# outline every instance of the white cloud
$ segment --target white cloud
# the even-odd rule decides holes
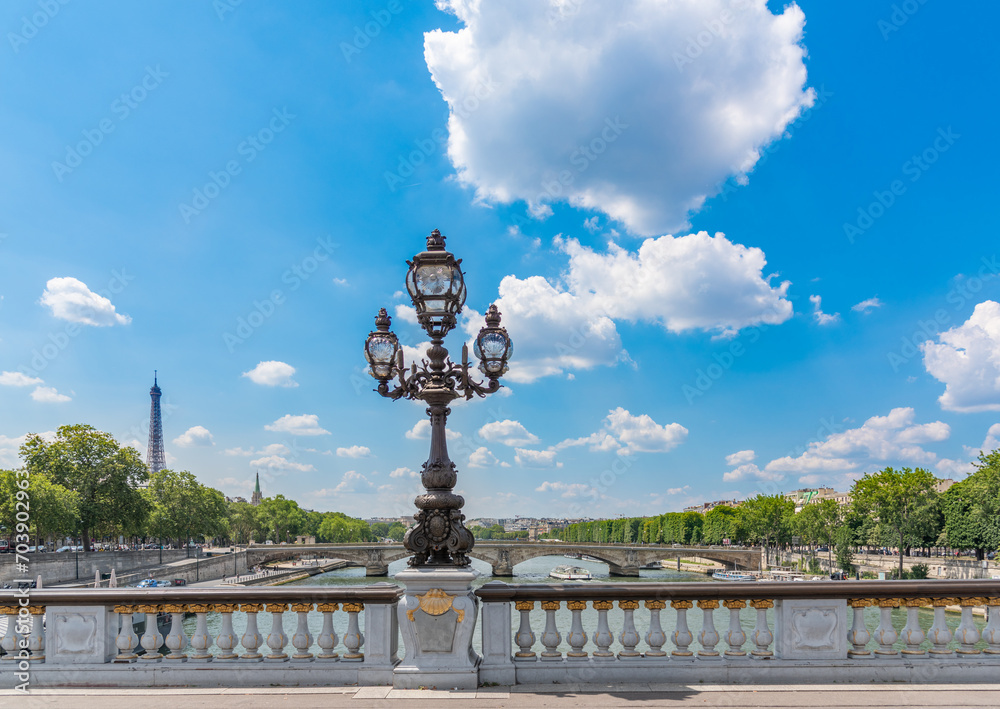
[[[821,296],[817,295],[810,295],[808,300],[813,304],[814,308],[813,316],[818,325],[824,326],[834,324],[840,321],[840,313],[828,314],[823,312],[821,308]]]
[[[756,456],[755,452],[752,450],[742,450],[729,455],[725,458],[727,465],[734,466],[738,466],[753,461]]]
[[[543,468],[562,467],[562,463],[555,460],[556,451],[551,449],[543,451],[531,450],[520,448],[515,448],[515,461],[520,467],[535,468]]]
[[[596,496],[596,491],[589,485],[577,483],[566,483],[559,481],[544,481],[540,486],[535,489],[536,492],[559,492],[562,498],[574,498],[582,496]]]
[[[395,305],[395,317],[399,320],[414,325],[419,325],[415,308],[412,305],[400,304]]]
[[[937,454],[923,449],[922,444],[940,442],[948,439],[951,432],[948,425],[940,421],[924,424],[914,424],[915,413],[912,408],[899,407],[891,410],[887,416],[874,416],[865,421],[861,427],[831,434],[825,440],[810,442],[803,453],[795,457],[787,456],[773,460],[764,467],[766,473],[821,474],[841,474],[856,471],[867,465],[907,464],[911,465],[932,466],[938,462]]]
[[[980,450],[987,453],[1000,448],[1000,423],[992,425],[989,429]]]
[[[331,491],[335,494],[354,493],[369,493],[375,490],[374,484],[368,480],[366,476],[353,470],[345,472],[341,482]]]
[[[763,147],[782,136],[789,123],[814,101],[814,91],[806,89],[805,49],[800,43],[806,17],[798,6],[790,3],[779,16],[771,15],[764,2],[734,3],[725,0],[540,3],[536,0],[439,0],[438,6],[453,12],[466,27],[456,32],[432,31],[425,34],[425,59],[432,77],[450,107],[448,153],[462,183],[474,187],[478,200],[506,203],[524,199],[534,215],[552,214],[549,203],[560,201],[602,212],[625,223],[635,233],[650,234],[683,227],[688,213],[699,208],[730,175],[743,179],[761,157]],[[699,47],[697,37],[710,36],[707,46]],[[553,12],[570,7],[556,23]],[[717,37],[706,29],[713,24],[719,28]]]
[[[947,386],[938,400],[943,409],[964,413],[1000,411],[1000,303],[988,300],[978,304],[966,322],[938,335],[938,342],[928,340],[921,345],[926,371]]]
[[[421,419],[408,431],[404,434],[407,439],[416,440],[429,440],[430,436],[430,421],[427,419]],[[460,432],[446,428],[446,440],[455,440],[463,437]]]
[[[311,464],[299,463],[289,460],[281,455],[271,455],[252,460],[248,463],[252,467],[256,467],[279,471],[296,471],[305,472],[314,471],[315,467]]]
[[[339,286],[345,286],[345,287],[349,285],[349,283],[346,279],[342,278],[338,278],[336,277],[334,278],[333,279],[333,283]]]
[[[610,243],[605,253],[599,253],[573,239],[555,238],[554,245],[568,256],[568,265],[559,281],[552,282],[538,275],[521,279],[511,274],[501,280],[497,304],[517,347],[508,378],[515,382],[531,382],[541,377],[630,360],[616,328],[616,321],[653,323],[673,333],[701,330],[725,336],[735,335],[740,329],[762,323],[777,325],[791,318],[793,307],[786,294],[789,282],[773,285],[774,274],[764,275],[766,260],[762,250],[733,243],[720,233],[713,236],[701,232],[678,237],[668,236],[645,240],[635,253]],[[463,327],[471,339],[481,327],[480,315],[470,311]]]
[[[399,467],[390,472],[389,477],[392,478],[404,478],[402,477],[418,478],[421,474],[407,467]]]
[[[754,463],[748,463],[738,466],[734,469],[723,474],[723,482],[734,482],[751,479],[759,480],[776,481],[783,480],[784,474],[767,471],[763,471]]]
[[[677,495],[685,493],[689,491],[691,486],[686,485],[682,487],[672,488],[667,489],[666,494],[669,495]]]
[[[127,325],[132,321],[129,316],[117,313],[115,307],[108,298],[93,292],[81,281],[72,277],[57,277],[47,281],[40,303],[50,308],[53,316],[68,321],[87,325],[100,326]]]
[[[244,456],[263,455],[267,456],[272,455],[286,455],[292,451],[286,445],[279,443],[275,443],[265,446],[257,451],[252,448],[246,449],[240,447],[232,448],[224,450],[224,454],[230,456]]]
[[[530,445],[538,442],[538,437],[527,430],[519,421],[509,420],[493,421],[486,424],[479,429],[478,435],[486,441],[497,442],[512,447]]]
[[[370,457],[371,451],[368,447],[357,445],[347,447],[339,447],[335,450],[338,457],[351,458],[363,458]]]
[[[875,309],[882,307],[885,304],[880,301],[878,297],[873,297],[862,301],[852,306],[852,310],[856,312],[868,313]]]
[[[31,398],[36,401],[47,403],[61,403],[70,401],[71,397],[60,393],[53,387],[38,386],[31,392]]]
[[[295,367],[280,361],[260,361],[256,367],[240,375],[248,378],[254,383],[265,386],[279,386],[289,388],[300,386],[291,378],[296,371]]]
[[[603,430],[581,438],[573,439],[567,439],[553,446],[553,450],[561,450],[571,447],[587,445],[592,452],[601,452],[614,451],[619,449],[623,446],[611,435]]]
[[[43,384],[43,379],[35,377],[30,377],[20,372],[13,372],[5,371],[0,373],[0,386],[24,387]]]
[[[190,428],[182,434],[173,440],[174,444],[180,447],[210,446],[214,445],[214,439],[210,431],[202,426],[198,425]]]
[[[318,416],[314,414],[294,415],[287,414],[271,424],[265,425],[265,429],[270,431],[287,433],[292,435],[301,436],[328,435],[330,432],[320,427],[318,420]]]
[[[496,466],[499,462],[497,458],[493,453],[489,451],[487,447],[483,446],[478,448],[470,454],[469,461],[469,466],[473,468],[484,468]]]
[[[610,412],[606,419],[608,429],[624,447],[622,453],[643,452],[668,452],[685,441],[689,431],[678,423],[659,425],[647,414],[635,416],[623,408],[619,407]]]

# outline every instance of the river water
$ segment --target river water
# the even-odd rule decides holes
[[[597,583],[627,583],[641,581],[720,583],[707,575],[663,569],[642,569],[639,577],[611,577],[605,563],[554,556],[531,559],[516,566],[514,577],[492,577],[490,565],[473,558],[471,567],[480,574],[473,585],[477,587],[492,580],[514,583],[564,583],[547,575],[555,566],[565,564],[587,568]],[[356,586],[385,582],[394,583],[392,576],[407,567],[404,559],[390,564],[388,577],[366,577],[364,567],[346,567],[305,579],[288,585],[303,586]],[[616,637],[621,633],[624,614],[616,605],[608,614],[610,627],[616,638],[611,650],[617,651],[622,648]],[[669,606],[661,614],[661,626],[669,639],[663,649],[668,652],[673,649],[670,637],[674,630],[675,612]],[[644,637],[648,629],[650,612],[642,604],[634,613],[634,622],[640,637]],[[556,614],[557,629],[565,640],[570,628],[571,613],[564,605]],[[537,605],[530,615],[532,630],[539,639],[545,626],[545,612]],[[720,607],[713,615],[715,626],[721,639],[729,625],[729,610]],[[746,607],[740,614],[741,625],[748,639],[756,621],[756,610]],[[702,627],[703,612],[695,607],[687,614],[689,627],[695,638]],[[596,630],[597,612],[588,606],[583,613],[584,628],[590,639]],[[297,623],[297,614],[288,612],[283,615],[283,627],[290,640]],[[347,627],[347,614],[338,610],[333,616],[336,632],[341,638]],[[259,633],[266,638],[271,628],[271,613],[259,613],[258,620]],[[879,622],[878,608],[866,608],[865,615],[867,627],[873,632]],[[309,615],[310,632],[316,637],[322,625],[322,614],[312,611]],[[919,615],[921,627],[927,632],[933,621],[933,611],[921,608]],[[906,624],[906,608],[893,610],[893,624],[898,631]],[[215,636],[221,626],[221,615],[211,612],[208,616],[209,633]],[[237,612],[233,617],[234,630],[239,637],[245,630],[245,615]],[[960,621],[960,614],[947,613],[947,622],[953,633]],[[473,642],[476,649],[481,651],[481,623],[477,623]],[[195,619],[189,616],[184,622],[185,632],[190,636],[194,631]],[[520,614],[512,609],[511,637],[520,623]],[[768,611],[768,626],[774,631],[773,611]],[[584,650],[591,652],[597,648],[589,639]],[[723,639],[715,649],[721,652],[728,647]],[[982,630],[986,620],[976,617],[976,625]],[[559,647],[563,653],[571,649],[564,640]],[[544,649],[539,640],[533,648],[537,654]],[[749,639],[742,649],[748,652],[754,648]],[[641,651],[647,649],[644,639],[637,648]],[[874,650],[878,644],[871,642],[868,649]],[[698,650],[696,639],[690,648]],[[400,637],[400,657],[404,651]],[[290,642],[285,652],[292,653]],[[902,649],[902,642],[896,644],[896,649]],[[319,652],[318,646],[314,646],[313,652]],[[341,645],[336,652],[344,652]],[[846,622],[851,623],[850,612]],[[977,647],[984,648],[982,640]]]

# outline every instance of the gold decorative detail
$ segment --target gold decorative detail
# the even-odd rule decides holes
[[[166,604],[162,607],[164,611],[170,613],[181,613],[185,612],[186,608],[185,604]]]
[[[873,601],[869,599],[848,599],[848,604],[853,608],[864,608],[873,605]]]
[[[266,612],[277,613],[282,613],[288,610],[288,603],[279,603],[269,602],[265,604],[266,606]]]
[[[30,615],[43,615],[45,612],[45,606],[37,605],[33,605],[28,608]]]
[[[518,611],[529,611],[533,610],[534,606],[534,601],[515,601],[515,609]]]
[[[135,607],[128,605],[117,605],[114,607],[114,611],[119,614],[133,614],[135,611]],[[0,608],[0,614],[2,614],[4,608]]]
[[[328,612],[336,612],[339,608],[339,603],[319,603],[316,607],[317,611],[325,613]]]
[[[241,610],[246,613],[260,613],[263,609],[264,605],[260,603],[243,603],[239,605]]]
[[[759,610],[762,609],[768,609],[773,608],[773,600],[767,599],[759,599],[755,600],[751,600],[750,603],[752,607]]]
[[[719,600],[699,600],[697,604],[699,608],[704,610],[706,609],[713,610],[719,607]]]
[[[17,606],[0,606],[0,615],[17,615],[18,611]]]
[[[606,611],[612,609],[614,602],[609,600],[599,600],[592,602],[594,610],[602,610]],[[573,605],[569,605],[575,603],[581,603],[578,601],[568,601],[568,606],[571,610],[575,609]],[[585,602],[583,607],[585,608]]]
[[[896,598],[882,598],[877,600],[877,605],[881,608],[894,608],[899,607],[901,603],[900,599]]]
[[[742,600],[738,599],[732,599],[723,601],[723,605],[728,609],[742,609],[746,607],[746,602]]]
[[[453,610],[458,616],[457,622],[460,623],[464,620],[465,611],[453,607],[453,602],[456,596],[447,594],[443,589],[431,589],[422,595],[416,595],[419,604],[418,609],[411,609],[407,611],[407,617],[409,621],[414,622],[414,612],[419,609],[432,616],[441,616],[449,610]],[[343,607],[348,610],[348,603]]]
[[[985,599],[980,597],[969,597],[959,599],[959,605],[962,607],[974,607],[978,606],[985,605]]]
[[[192,613],[205,613],[212,609],[209,604],[190,604],[187,606],[187,610]]]
[[[986,601],[986,605],[991,606],[1000,606],[1000,597],[988,597],[984,600]]]
[[[955,599],[951,598],[934,598],[930,600],[933,607],[943,607],[951,605],[955,605]]]
[[[578,611],[586,609],[586,601],[574,600],[568,600],[567,603],[567,608],[572,611],[576,610]],[[612,603],[608,601],[609,605]]]
[[[342,607],[345,612],[359,612],[363,610],[364,606],[363,602],[353,602],[349,603],[344,603]]]
[[[652,610],[663,610],[666,606],[666,602],[661,600],[648,600],[644,602],[647,609]]]
[[[291,610],[296,613],[303,612],[307,612],[311,611],[313,607],[313,603],[292,603],[291,606]]]
[[[909,598],[904,600],[906,607],[920,607],[930,605],[930,598]]]
[[[223,613],[230,613],[235,612],[238,608],[238,604],[233,603],[231,604],[212,604],[211,609],[216,612]]]
[[[541,609],[548,611],[552,611],[559,610],[561,603],[560,601],[541,601]]]
[[[693,605],[692,601],[684,600],[675,600],[671,602],[671,607],[676,610],[686,609],[692,609]]]
[[[637,610],[639,606],[639,602],[632,600],[622,600],[618,602],[618,604],[620,609],[625,610]]]
[[[153,604],[142,604],[137,607],[138,611],[145,614],[156,613],[160,611],[160,606]]]

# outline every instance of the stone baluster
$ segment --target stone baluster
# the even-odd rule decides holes
[[[593,640],[598,649],[593,654],[594,658],[603,661],[614,660],[614,653],[610,651],[610,647],[613,642],[613,635],[610,630],[608,622],[608,612],[613,606],[613,601],[605,600],[593,601],[593,608],[598,611],[598,624]],[[567,640],[573,645],[573,632],[576,632],[576,614],[574,614],[574,621],[573,630]],[[586,642],[586,633],[583,637],[580,647]],[[581,656],[587,657],[584,651]],[[569,603],[579,603],[577,600]],[[572,657],[572,652],[567,654]]]
[[[983,652],[988,655],[1000,655],[1000,597],[989,597],[985,599],[987,615],[987,623],[983,631],[982,637],[988,646]]]
[[[741,610],[746,607],[746,602],[742,600],[734,599],[723,601],[723,605],[729,610],[729,625],[724,637],[729,647],[724,654],[727,659],[746,659],[747,655],[741,648],[746,641],[747,637],[742,628],[740,616]]]
[[[0,606],[0,615],[5,615],[7,618],[7,624],[5,633],[2,639],[0,639],[0,647],[5,651],[2,660],[13,661],[17,660],[18,647],[20,639],[16,632],[18,608],[17,606]]]
[[[928,638],[933,645],[929,652],[932,657],[939,659],[954,656],[954,652],[947,647],[953,636],[947,626],[945,612],[946,606],[951,605],[955,599],[947,598],[935,598],[931,600],[934,611],[934,617],[933,622],[928,632]]]
[[[567,602],[567,606],[571,613],[572,618],[570,631],[567,637],[567,642],[570,644],[571,648],[567,655],[567,659],[580,661],[587,658],[588,654],[583,649],[587,641],[588,637],[582,626],[582,612],[586,607],[586,601],[571,600]],[[611,602],[607,602],[610,608]]]
[[[721,638],[714,625],[714,612],[719,606],[719,602],[715,600],[700,600],[696,603],[703,612],[703,625],[698,637],[699,642],[702,648],[697,655],[700,660],[719,660],[721,657],[719,652],[714,649]]]
[[[164,642],[170,651],[165,659],[178,662],[186,662],[188,658],[184,651],[188,642],[188,638],[183,629],[183,617],[187,606],[180,604],[165,604],[164,611],[171,614],[171,622],[170,629]]]
[[[135,610],[134,606],[122,605],[117,605],[114,609],[120,620],[120,627],[116,639],[115,644],[119,651],[113,662],[118,663],[130,663],[135,661],[138,656],[135,651],[138,646],[139,639],[134,630],[133,614]]]
[[[214,640],[207,630],[207,613],[212,607],[208,604],[190,604],[187,609],[196,615],[196,627],[194,633],[189,640],[194,653],[190,659],[202,662],[210,662],[214,659],[210,649]]]
[[[872,605],[872,601],[868,599],[849,599],[848,604],[853,610],[853,618],[852,625],[847,638],[852,647],[848,650],[848,657],[855,659],[870,659],[874,656],[867,648],[867,644],[872,637],[866,626],[864,616],[865,608]]]
[[[313,603],[295,603],[291,605],[291,610],[297,614],[297,625],[296,630],[292,637],[291,642],[296,651],[292,656],[292,660],[305,661],[312,661],[315,659],[313,654],[309,651],[313,641],[313,636],[310,634],[308,624],[308,615],[313,607]]]
[[[218,635],[215,639],[215,643],[221,652],[215,659],[224,661],[238,660],[239,656],[234,650],[239,643],[239,639],[235,634],[232,623],[232,613],[238,609],[237,604],[213,604],[212,609],[221,615],[221,627]]]
[[[255,603],[244,603],[239,607],[246,615],[246,629],[241,639],[241,643],[247,652],[242,655],[240,659],[253,662],[260,662],[263,658],[262,654],[258,652],[258,648],[263,644],[263,638],[258,629],[258,623],[257,614],[264,608],[263,604]]]
[[[635,650],[640,640],[640,636],[635,628],[634,619],[634,613],[638,608],[639,604],[638,601],[626,600],[618,602],[619,607],[624,613],[623,629],[618,638],[623,647],[617,656],[621,659],[628,659],[641,657],[641,653]]]
[[[773,600],[767,599],[759,599],[750,601],[756,612],[756,622],[750,638],[755,643],[755,649],[751,651],[751,657],[755,659],[766,659],[772,657],[773,653],[769,648],[774,638],[767,621],[767,609],[773,608]]]
[[[266,611],[272,614],[272,624],[271,629],[265,641],[271,652],[263,658],[269,662],[288,662],[288,655],[283,651],[289,639],[283,630],[283,615],[288,609],[288,603],[266,603]]]
[[[973,620],[972,613],[973,608],[985,604],[984,599],[976,597],[958,599],[961,607],[961,621],[955,632],[955,638],[960,644],[957,653],[964,656],[981,654],[981,650],[974,648],[980,639],[980,633]]]
[[[880,621],[875,633],[874,638],[879,645],[874,654],[882,658],[889,658],[900,657],[893,647],[899,636],[892,623],[892,610],[900,605],[900,600],[895,598],[882,598],[877,600],[880,611]]]
[[[534,634],[531,629],[530,620],[530,613],[534,607],[534,601],[515,601],[515,608],[520,614],[520,620],[518,630],[514,637],[515,642],[519,648],[514,657],[515,662],[532,662],[537,660],[536,655],[532,650],[534,644],[536,639]]]
[[[143,634],[140,639],[140,644],[146,652],[139,659],[150,662],[159,662],[163,657],[159,650],[162,645],[164,640],[162,634],[158,631],[157,624],[157,614],[160,606],[149,604],[138,606],[138,611],[145,614],[145,629]]]
[[[650,625],[645,640],[650,649],[644,654],[648,657],[661,658],[665,658],[668,654],[661,649],[667,639],[665,634],[662,629],[660,613],[666,606],[666,602],[661,600],[650,600],[645,602],[645,606],[650,612]]]
[[[333,625],[333,613],[339,609],[339,603],[321,603],[317,605],[317,610],[323,614],[323,623],[320,634],[317,638],[317,643],[322,650],[317,657],[322,660],[326,660],[335,661],[339,659],[338,653],[334,651],[338,643],[338,637]]]
[[[546,613],[546,626],[541,638],[542,643],[546,649],[540,655],[541,661],[558,661],[562,659],[562,655],[557,648],[563,638],[558,631],[556,625],[555,614],[560,608],[560,601],[541,601],[541,607]]]
[[[693,602],[685,600],[675,600],[671,602],[671,607],[677,611],[675,630],[672,636],[672,640],[677,649],[671,652],[671,657],[676,660],[686,661],[694,659],[694,654],[688,650],[689,645],[693,642],[693,635],[688,628],[687,619],[687,611],[693,607]]]
[[[364,637],[360,630],[359,625],[358,614],[364,608],[363,603],[359,602],[352,603],[343,603],[343,610],[348,613],[348,628],[343,638],[343,642],[347,651],[343,657],[343,661],[351,661],[358,662],[363,661],[364,655],[361,649],[364,643]]]
[[[902,653],[907,659],[927,658],[927,652],[920,647],[926,636],[919,623],[919,607],[930,604],[930,599],[924,598],[909,598],[904,600],[907,610],[907,622],[899,635],[905,644]]]

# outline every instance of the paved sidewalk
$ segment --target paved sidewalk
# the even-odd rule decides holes
[[[515,687],[493,687],[462,691],[420,690],[397,690],[387,687],[359,687],[240,689],[38,689],[26,695],[0,689],[0,705],[29,709],[67,706],[76,709],[110,709],[120,707],[207,709],[269,709],[273,707],[293,709],[363,708],[370,707],[427,708],[562,707],[819,707],[826,709],[945,707],[951,709],[1000,706],[1000,685],[863,685],[731,686],[659,684],[628,685],[522,685]]]

